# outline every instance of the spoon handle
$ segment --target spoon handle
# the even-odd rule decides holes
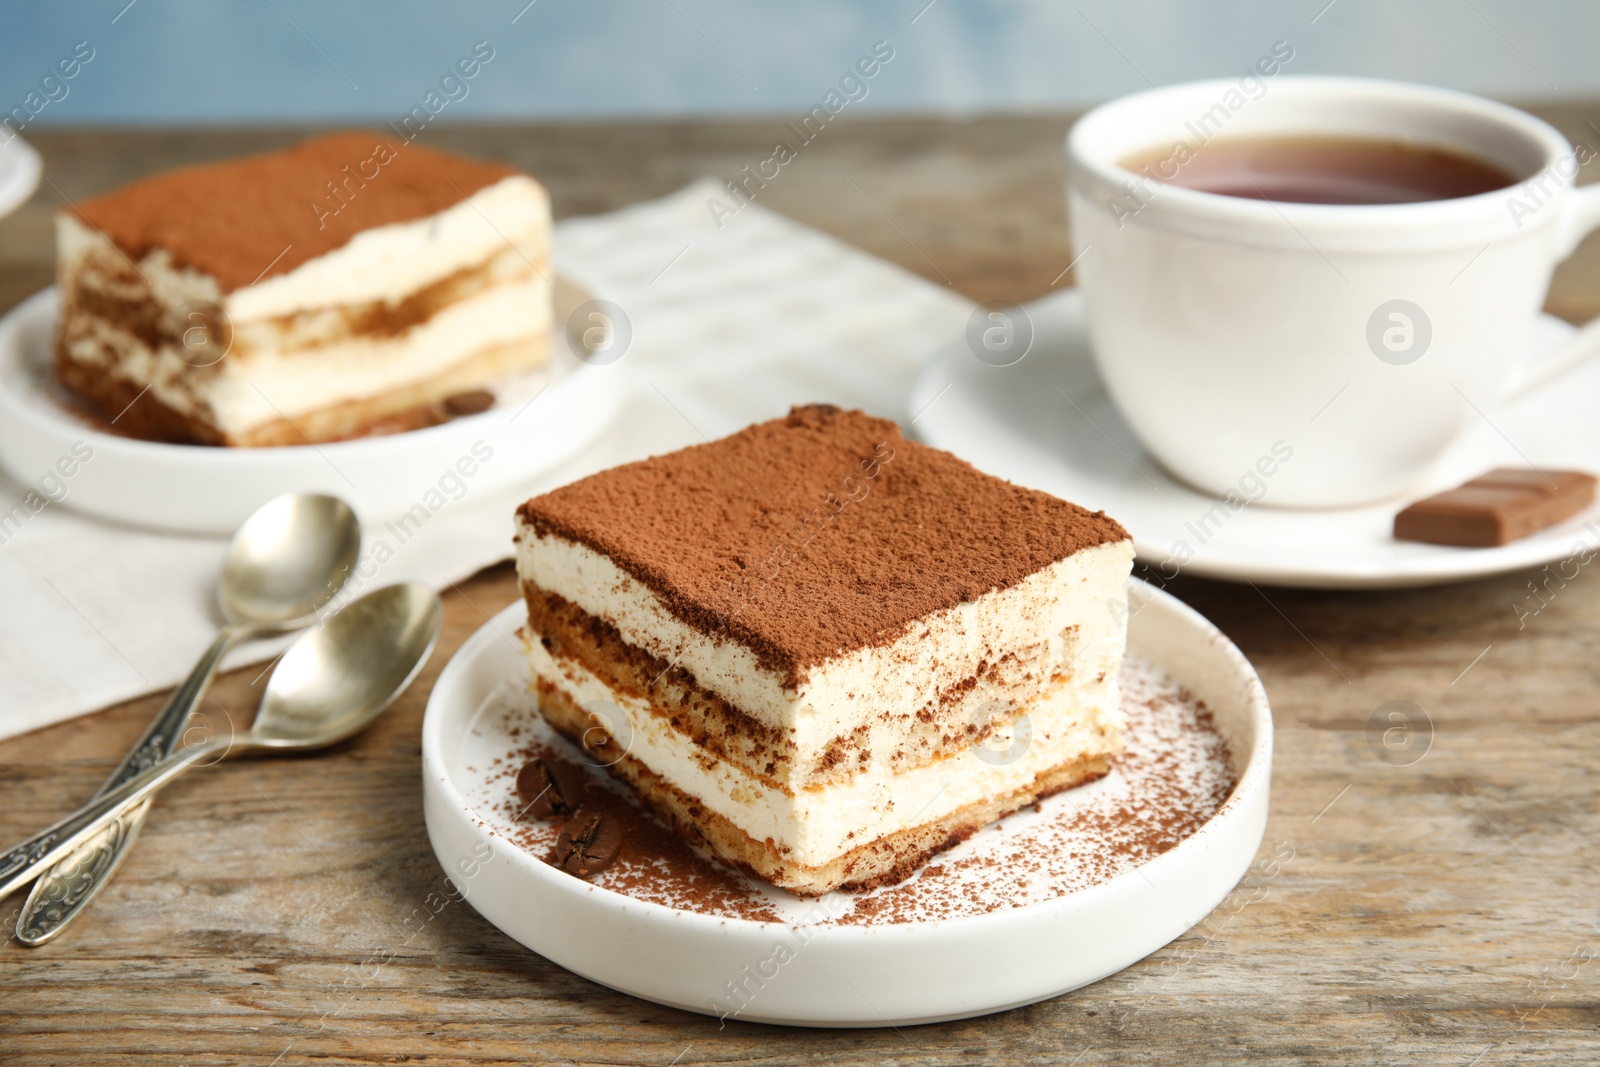
[[[71,815],[0,855],[0,899],[39,876],[90,838],[194,765],[210,756],[226,752],[237,743],[231,739],[219,739],[186,748],[94,799]]]
[[[89,837],[81,846],[39,876],[19,915],[15,930],[19,942],[36,947],[59,935],[112,877],[136,838],[151,804],[147,801],[129,808],[124,814]],[[128,781],[171,754],[186,731],[190,717],[208,691],[225,653],[253,631],[248,627],[224,627],[118,767],[96,793],[96,798]]]

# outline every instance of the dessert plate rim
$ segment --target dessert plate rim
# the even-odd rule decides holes
[[[1386,532],[1403,499],[1351,508],[1302,509],[1247,507],[1229,522],[1226,538],[1206,543],[1178,564],[1183,537],[1173,533],[1219,500],[1175,480],[1144,452],[1110,404],[1089,359],[1081,290],[1070,288],[1021,306],[1035,322],[1035,340],[1021,362],[1054,360],[1071,381],[1072,407],[1064,403],[1056,421],[1071,428],[1088,427],[1081,438],[1118,449],[1111,461],[1143,474],[1149,486],[1096,477],[1086,462],[1075,465],[1045,446],[1038,428],[997,410],[996,399],[1006,394],[1006,368],[981,366],[959,339],[928,356],[910,393],[908,409],[918,414],[908,429],[927,444],[954,452],[984,471],[1114,514],[1132,534],[1139,560],[1170,579],[1169,570],[1220,580],[1309,588],[1403,588],[1472,580],[1551,563],[1571,556],[1582,545],[1574,545],[1600,513],[1600,501],[1576,517],[1504,546],[1465,548],[1394,541]],[[1487,462],[1458,479],[1447,474],[1496,440],[1506,415],[1542,406],[1581,376],[1600,377],[1600,363],[1591,363],[1493,412],[1494,425],[1475,428],[1447,453],[1428,488],[1405,499],[1444,489],[1488,468]],[[1600,472],[1600,454],[1569,432],[1556,443],[1567,459],[1540,458],[1546,466],[1572,465]],[[1553,344],[1576,330],[1562,320],[1542,314],[1534,342]],[[1350,550],[1341,556],[1307,547],[1306,537],[1332,535]],[[1591,543],[1600,532],[1587,531]]]
[[[319,490],[347,496],[364,518],[392,518],[416,495],[394,495],[398,506],[383,505],[383,488],[365,493],[339,470],[339,464],[395,468],[465,452],[473,440],[505,432],[529,433],[528,425],[513,431],[510,425],[533,400],[542,398],[546,405],[581,405],[587,418],[562,423],[568,434],[545,434],[545,447],[525,450],[539,459],[516,466],[514,481],[528,480],[570,458],[603,431],[621,403],[621,381],[606,368],[572,361],[573,367],[553,373],[541,391],[516,407],[508,405],[415,430],[335,442],[262,448],[235,448],[152,441],[107,432],[69,410],[58,398],[40,393],[38,365],[49,357],[39,346],[53,329],[60,301],[57,286],[50,286],[24,299],[0,318],[0,466],[25,486],[47,471],[55,459],[69,455],[76,442],[87,442],[95,457],[72,480],[62,505],[93,515],[142,527],[196,533],[228,534],[254,507],[207,507],[203,497],[222,482],[240,478],[265,479],[254,504],[278,491]],[[166,492],[118,492],[101,473],[108,465],[117,468],[117,476],[160,487]],[[570,287],[580,303],[588,294],[568,279],[558,276],[558,283]],[[551,322],[556,344],[561,344],[559,315]],[[176,485],[188,486],[175,500],[166,496]],[[496,485],[513,476],[496,474]],[[191,484],[187,479],[213,479]]]
[[[576,972],[624,993],[706,1014],[694,1001],[654,995],[586,960],[546,950],[558,924],[529,921],[484,896],[501,897],[509,885],[524,907],[537,896],[537,914],[565,908],[593,919],[622,917],[680,940],[719,944],[731,938],[758,945],[797,929],[794,924],[714,915],[642,900],[565,874],[499,835],[463,794],[452,776],[470,772],[452,767],[448,730],[466,728],[487,696],[466,696],[481,671],[495,674],[494,685],[505,683],[507,664],[526,669],[519,647],[512,662],[506,649],[526,616],[520,598],[475,631],[446,664],[429,696],[421,733],[425,820],[435,855],[450,877],[457,869],[468,840],[492,850],[482,869],[456,882],[464,899],[511,938]],[[1113,965],[1078,981],[957,1011],[937,1010],[928,1017],[891,1012],[889,1017],[851,1021],[784,1011],[740,1015],[750,1020],[828,1026],[918,1022],[983,1014],[1052,997],[1125,968],[1184,932],[1219,905],[1253,864],[1264,830],[1270,782],[1273,731],[1269,702],[1253,667],[1232,642],[1194,609],[1148,584],[1130,577],[1129,592],[1140,604],[1132,615],[1130,649],[1140,651],[1141,619],[1148,610],[1183,628],[1187,651],[1218,652],[1247,696],[1244,712],[1255,735],[1247,753],[1234,753],[1240,775],[1230,795],[1205,824],[1167,852],[1106,881],[1060,897],[983,914],[869,926],[832,924],[817,927],[806,945],[926,948],[930,939],[989,940],[1036,928],[1043,919],[1093,911],[1156,884],[1167,869],[1201,863],[1224,852],[1243,856],[1243,863],[1227,871],[1225,891],[1154,944],[1130,950]],[[1160,657],[1148,656],[1161,669],[1172,670]]]

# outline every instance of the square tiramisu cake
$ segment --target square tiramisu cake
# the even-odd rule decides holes
[[[61,302],[55,357],[59,380],[124,433],[157,440],[238,446],[291,445],[358,437],[518,370],[536,367],[547,359],[551,307],[549,198],[540,183],[506,165],[456,157],[366,131],[315,138],[285,151],[172,171],[79,204],[58,214],[58,278]]]
[[[1120,742],[1119,668],[1125,645],[1124,585],[1134,554],[1127,532],[1108,516],[990,477],[951,455],[905,439],[893,422],[814,405],[707,444],[605,471],[526,502],[518,511],[518,569],[528,609],[527,648],[543,717],[627,782],[661,819],[702,850],[800,895],[902,880],[928,857],[1035,800],[1106,773]]]

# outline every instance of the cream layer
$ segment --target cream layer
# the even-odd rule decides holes
[[[1042,772],[1085,756],[1112,753],[1118,747],[1122,718],[1115,672],[1089,683],[1056,682],[1031,695],[1016,718],[983,746],[963,750],[959,755],[896,773],[875,761],[842,781],[801,789],[792,796],[766,785],[730,763],[711,757],[672,728],[666,715],[653,713],[645,700],[616,691],[574,659],[552,657],[536,639],[524,641],[532,671],[592,714],[593,724],[609,732],[624,749],[654,773],[725,818],[758,842],[766,841],[788,861],[814,868],[886,835],[930,823],[959,810],[1030,786]]]
[[[224,359],[203,369],[192,365],[193,355],[168,344],[154,350],[134,334],[100,319],[79,323],[67,334],[66,349],[73,360],[104,366],[105,372],[145,386],[165,405],[238,436],[258,426],[355,399],[369,397],[429,379],[477,351],[547,332],[551,322],[551,287],[547,270],[500,282],[444,308],[397,336],[365,337],[359,335],[317,346],[309,352],[272,348],[262,336],[237,340]]]

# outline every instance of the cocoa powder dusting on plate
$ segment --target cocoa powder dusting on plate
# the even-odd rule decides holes
[[[639,899],[711,915],[774,922],[780,918],[746,877],[726,866],[703,859],[620,791],[600,768],[584,767],[590,777],[583,795],[583,810],[613,819],[622,831],[622,843],[615,861],[587,881]],[[537,858],[549,861],[565,823],[561,818],[532,819],[522,810],[526,806],[515,790],[518,770],[535,759],[584,765],[585,761],[568,745],[545,734],[540,723],[528,728],[524,723],[521,734],[545,737],[521,745],[490,769],[491,785],[498,785],[503,799],[494,806],[494,829]]]

